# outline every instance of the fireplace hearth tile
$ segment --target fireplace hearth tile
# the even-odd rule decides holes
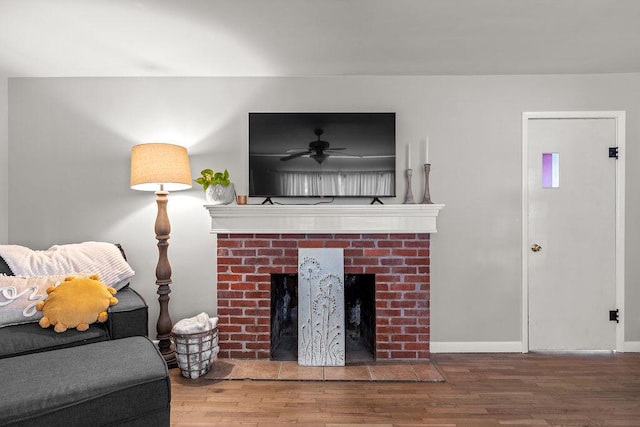
[[[342,367],[325,367],[324,371],[325,373],[325,379],[330,380],[357,381],[370,381],[372,377],[371,376],[369,366],[365,365],[349,365]]]
[[[371,366],[371,379],[378,381],[401,380],[406,381],[418,381],[419,379],[417,374],[411,365],[407,363],[397,363],[391,362],[389,363],[381,363]]]
[[[314,380],[319,381],[324,379],[323,367],[300,366],[297,361],[285,361],[280,363],[279,373],[278,376],[278,380]]]
[[[236,379],[251,379],[272,380],[276,380],[280,369],[279,365],[267,360],[235,360],[236,365],[231,374],[231,378]]]
[[[413,382],[445,382],[444,378],[433,364],[428,360],[417,362],[408,361],[388,362],[368,362],[349,364],[342,367],[312,367],[298,365],[296,361],[282,361],[238,359],[218,359],[204,378],[211,380],[252,380],[319,381],[366,381]]]

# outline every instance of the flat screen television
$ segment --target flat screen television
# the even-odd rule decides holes
[[[392,197],[396,196],[396,162],[395,113],[270,113],[257,112],[249,114],[249,197],[365,197],[369,198]]]

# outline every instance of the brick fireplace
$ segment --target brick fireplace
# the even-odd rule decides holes
[[[375,359],[424,359],[429,357],[430,325],[430,256],[430,233],[386,232],[364,233],[222,233],[217,230],[218,244],[218,265],[217,288],[220,350],[219,358],[234,358],[266,359],[270,357],[270,304],[271,274],[293,274],[297,272],[298,248],[344,248],[345,274],[375,274]],[[237,207],[236,213],[249,208]]]

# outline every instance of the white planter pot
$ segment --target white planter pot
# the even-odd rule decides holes
[[[207,203],[214,205],[224,205],[229,204],[234,201],[235,197],[235,191],[233,182],[226,187],[219,184],[211,186],[209,186],[205,192]]]

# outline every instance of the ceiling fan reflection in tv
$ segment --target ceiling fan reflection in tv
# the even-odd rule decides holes
[[[286,151],[297,151],[292,154],[280,158],[281,161],[287,161],[307,155],[321,165],[331,154],[340,151],[347,149],[344,147],[340,147],[332,148],[328,141],[321,140],[321,137],[324,132],[323,129],[316,128],[314,132],[317,137],[317,140],[311,141],[307,149],[291,149]],[[357,155],[342,152],[340,155],[352,157],[362,157]]]

